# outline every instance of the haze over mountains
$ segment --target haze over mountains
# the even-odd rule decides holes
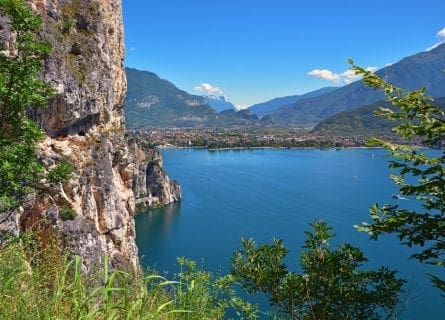
[[[315,126],[329,117],[341,112],[367,106],[384,99],[383,93],[367,87],[360,80],[342,87],[327,87],[301,95],[294,95],[270,100],[250,107],[246,110],[236,111],[235,106],[224,97],[192,95],[178,88],[168,81],[160,78],[155,73],[127,68],[128,91],[125,114],[128,127],[162,126],[177,127],[202,126],[276,125],[283,126],[289,125],[309,128]],[[408,57],[390,66],[383,68],[375,73],[395,85],[410,90],[417,89],[426,86],[428,94],[434,97],[440,97],[445,96],[445,43],[430,51],[422,52]],[[344,115],[335,121],[351,119]],[[353,114],[356,118],[360,112]]]

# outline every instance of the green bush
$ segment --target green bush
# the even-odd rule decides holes
[[[65,182],[69,180],[70,179],[75,168],[73,164],[66,159],[62,159],[55,167],[48,172],[47,177],[48,181],[51,183]]]
[[[63,206],[59,208],[59,212],[60,218],[64,221],[69,220],[73,220],[76,218],[77,214],[75,210],[70,206]]]

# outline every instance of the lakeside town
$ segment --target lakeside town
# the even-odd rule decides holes
[[[331,148],[341,148],[362,147],[366,146],[366,141],[371,137],[367,136],[339,136],[329,135],[297,128],[281,127],[234,127],[230,128],[159,128],[132,130],[127,132],[128,137],[137,137],[139,141],[144,141],[152,147],[165,148],[193,148],[220,149],[249,148],[318,148],[322,149]]]

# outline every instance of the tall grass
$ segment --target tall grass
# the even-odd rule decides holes
[[[0,319],[8,320],[59,319],[105,320],[123,319],[127,320],[176,319],[198,320],[205,319],[256,319],[256,308],[237,297],[233,289],[233,279],[229,276],[218,278],[198,268],[194,262],[186,259],[178,259],[181,269],[174,280],[169,280],[152,271],[144,272],[116,270],[110,270],[106,259],[102,267],[93,272],[86,274],[81,271],[81,259],[77,257],[71,259],[55,245],[41,249],[31,237],[26,236],[11,241],[0,249]]]

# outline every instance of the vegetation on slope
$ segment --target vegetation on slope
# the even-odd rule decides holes
[[[381,101],[376,103],[350,110],[341,112],[329,117],[318,124],[314,129],[315,132],[337,136],[354,136],[381,137],[390,135],[394,137],[396,135],[393,129],[396,123],[385,118],[375,116],[374,112],[380,107],[390,108],[392,110],[396,110],[396,107],[389,102],[385,101]],[[435,104],[445,109],[445,98],[439,98],[434,100]]]

